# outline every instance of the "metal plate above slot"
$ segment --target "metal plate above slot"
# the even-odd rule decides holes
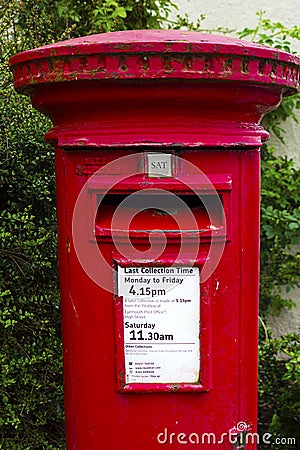
[[[172,177],[172,154],[168,153],[147,153],[147,166],[145,171],[150,178],[157,178]]]

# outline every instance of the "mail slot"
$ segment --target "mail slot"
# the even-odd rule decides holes
[[[196,235],[203,238],[209,236],[212,232],[221,234],[225,229],[225,220],[224,211],[221,206],[221,202],[216,204],[214,196],[207,196],[207,201],[210,205],[210,209],[212,213],[212,217],[210,218],[204,204],[202,203],[197,195],[185,195],[174,198],[164,194],[162,195],[159,190],[133,198],[122,195],[107,195],[97,212],[95,227],[95,236],[100,238],[113,235],[112,234],[121,238],[124,234],[136,239],[147,237],[150,233],[160,240],[161,233],[165,233],[167,237],[171,239],[192,237]],[[185,213],[187,208],[190,209],[195,218],[194,228],[192,228],[189,220]],[[117,208],[120,208],[118,216],[118,222],[116,230],[112,225],[112,218]],[[133,218],[128,229],[128,217],[130,214]]]
[[[89,36],[49,45],[14,56],[10,61],[16,90],[30,96],[33,106],[49,117],[54,125],[45,138],[55,147],[56,163],[60,282],[64,362],[66,429],[67,449],[140,450],[195,448],[236,448],[250,436],[246,449],[257,449],[257,342],[259,262],[259,154],[262,143],[269,136],[260,124],[262,116],[279,105],[282,95],[295,94],[299,85],[299,59],[279,50],[226,37],[191,32],[147,30],[120,32]]]

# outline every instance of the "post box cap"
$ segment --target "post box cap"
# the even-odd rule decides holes
[[[63,147],[157,146],[213,147],[230,146],[236,148],[257,146],[269,136],[259,124],[263,115],[275,108],[280,102],[282,95],[290,95],[296,92],[299,86],[300,59],[295,56],[277,49],[223,36],[176,30],[131,30],[86,36],[49,45],[18,54],[11,58],[10,65],[14,75],[15,88],[20,92],[31,96],[32,105],[52,119],[54,127],[46,136],[49,141]]]
[[[293,55],[277,49],[225,36],[178,30],[131,30],[86,36],[52,44],[15,55],[10,60],[10,66],[14,73],[15,89],[25,93],[35,85],[68,81],[89,80],[178,79],[204,80],[202,79],[242,81],[264,85],[269,85],[281,87],[283,95],[289,95],[295,93],[299,87],[299,73],[300,59]]]

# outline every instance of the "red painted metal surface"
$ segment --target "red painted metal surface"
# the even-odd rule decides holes
[[[259,255],[259,149],[268,135],[259,124],[262,116],[278,105],[283,95],[292,95],[299,88],[299,59],[284,52],[234,39],[192,32],[170,31],[130,31],[84,37],[43,47],[14,56],[10,61],[17,91],[30,95],[33,106],[50,117],[54,126],[45,137],[56,147],[56,159],[59,254],[64,357],[67,449],[121,450],[198,448],[214,448],[231,449],[229,430],[255,432],[257,417],[257,334]],[[203,276],[205,264],[211,264],[210,248],[214,239],[216,249],[224,248],[220,262],[200,287],[200,374],[197,383],[126,383],[124,364],[123,298],[118,294],[113,273],[114,267],[169,267],[173,264],[200,267]],[[171,192],[187,203],[195,218],[194,227],[190,227],[183,210],[174,207],[170,214],[162,214],[159,208],[149,207],[140,212],[121,203],[134,192],[155,196],[158,189]],[[172,154],[172,176],[153,178],[147,172],[148,152]],[[90,259],[89,270],[83,267],[78,255],[74,231],[80,235]],[[210,216],[205,209],[205,202],[216,192],[224,210],[223,215],[214,205]],[[165,230],[166,244],[158,259],[155,253]],[[83,203],[80,218],[74,225],[73,218],[82,197]],[[91,273],[105,282],[106,289],[91,279]],[[98,250],[107,264],[92,258]],[[126,228],[132,241],[130,251],[126,242]],[[137,213],[131,223],[126,225],[127,216]],[[246,448],[254,449],[258,446],[250,441]],[[183,241],[185,250],[177,261]],[[114,213],[118,210],[118,222],[113,221]],[[101,203],[101,194],[109,193]],[[155,244],[149,249],[149,238]],[[120,254],[127,249],[127,256]]]

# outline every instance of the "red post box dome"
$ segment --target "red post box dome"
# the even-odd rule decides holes
[[[258,124],[264,114],[277,106],[283,95],[290,95],[296,92],[299,86],[299,59],[295,56],[276,49],[228,37],[192,32],[161,30],[141,30],[92,35],[61,42],[21,53],[11,58],[10,65],[14,73],[15,87],[18,91],[30,95],[34,106],[52,119],[55,128],[48,134],[48,139],[54,140],[60,145],[107,146],[140,144],[153,145],[158,143],[167,145],[214,146],[226,143],[230,145],[244,145],[260,143],[268,135]],[[160,127],[156,126],[159,119]]]

